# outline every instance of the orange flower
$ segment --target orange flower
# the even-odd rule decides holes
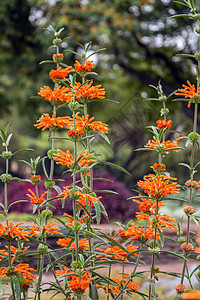
[[[190,107],[192,102],[194,103],[198,103],[200,99],[200,88],[197,89],[197,92],[195,86],[193,85],[187,80],[187,82],[188,86],[184,84],[182,85],[183,89],[178,89],[179,92],[175,93],[175,95],[180,95],[186,97],[184,98],[189,98],[188,107],[189,109]]]
[[[87,239],[85,238],[80,240],[79,241],[79,245],[78,247],[79,251],[88,250],[89,250],[89,243]],[[65,248],[68,248],[68,246],[72,240],[71,238],[60,238],[56,243],[61,246]],[[73,241],[69,247],[71,249],[74,251],[75,251],[76,245],[75,241]]]
[[[106,292],[107,295],[109,295],[109,291],[111,291],[114,295],[119,293],[123,287],[124,289],[125,285],[127,287],[123,290],[122,294],[127,294],[127,292],[131,292],[138,291],[139,287],[139,286],[135,284],[131,281],[129,280],[129,276],[126,274],[124,274],[123,277],[118,277],[114,278],[112,277],[110,278],[118,284],[116,285],[109,284],[109,288],[107,287],[105,287],[105,288],[99,285],[97,285],[97,288],[104,288]]]
[[[164,141],[160,143],[155,136],[153,136],[153,140],[149,140],[147,144],[148,145],[144,145],[145,148],[148,148],[153,149],[159,152],[162,151],[166,151],[173,148],[180,148],[177,143],[180,140],[185,138],[187,137],[180,137],[171,142],[170,140]],[[174,152],[177,152],[181,150],[182,149],[175,149]]]
[[[65,87],[63,87],[59,86],[52,91],[49,86],[44,86],[44,88],[41,88],[39,93],[38,91],[38,93],[39,95],[49,101],[51,104],[56,105],[60,104],[64,102],[71,102],[73,99],[73,93],[71,93],[69,88]]]
[[[106,249],[106,250],[99,248],[95,249],[97,250],[106,254],[107,255],[98,255],[98,257],[106,259],[116,259],[125,261],[129,261],[127,257],[126,256],[130,253],[135,251],[139,248],[136,246],[129,245],[124,247],[127,249],[127,252],[123,250],[123,249],[118,246],[114,246]],[[136,253],[132,254],[135,255],[139,255]]]
[[[35,185],[39,184],[41,180],[41,176],[39,175],[31,175],[30,179],[32,184]]]
[[[60,270],[56,271],[56,275],[59,276],[64,275],[66,276],[68,280],[68,284],[72,291],[78,295],[82,295],[89,286],[89,282],[94,279],[89,277],[89,272],[86,272],[82,273],[80,277],[72,270],[68,269],[66,266],[62,266],[64,270]]]
[[[58,234],[62,235],[61,231],[60,233],[60,228],[56,226],[55,227],[56,223],[55,221],[53,221],[49,222],[47,225],[43,225],[41,228],[37,225],[35,224],[34,223],[32,228],[30,228],[31,237],[33,236],[37,236],[39,232],[43,234],[43,237],[45,237],[50,233]]]
[[[34,205],[35,204],[39,204],[43,203],[46,199],[44,199],[44,197],[47,193],[47,191],[42,194],[41,197],[37,198],[37,197],[33,191],[29,189],[28,190],[31,194],[32,195],[28,194],[26,195],[29,196],[30,199],[32,204]]]
[[[81,83],[76,83],[75,87],[76,91],[77,91],[75,95],[76,99],[82,102],[87,102],[92,99],[98,98],[101,99],[105,98],[105,89],[100,87],[102,86],[101,85],[93,86],[92,87],[93,81],[88,82],[90,83],[86,82],[85,85],[80,87]]]
[[[133,240],[137,240],[142,243],[146,242],[146,240],[154,238],[155,230],[151,227],[145,230],[144,231],[143,226],[139,227],[133,223],[125,230],[119,229],[118,231],[118,235],[123,238],[128,238],[126,239],[132,238]],[[157,235],[156,238],[158,240],[160,240],[159,235]]]
[[[181,295],[181,299],[183,299],[190,300],[188,299],[195,300],[200,300],[200,290],[194,290],[186,292]]]
[[[8,267],[0,267],[0,276],[1,278],[5,278],[9,279],[11,276],[19,274],[19,275],[23,280],[26,279],[36,279],[36,276],[30,272],[36,272],[36,270],[32,268],[30,268],[28,264],[21,263],[16,266]]]
[[[80,113],[78,112],[75,117],[76,122],[76,129],[81,130],[85,129],[87,133],[88,132],[91,130],[95,131],[95,130],[99,131],[103,133],[107,133],[108,131],[108,129],[107,124],[105,124],[100,121],[93,121],[94,119],[94,117],[89,118],[89,115],[84,116],[80,117],[78,114]]]
[[[78,218],[78,221],[82,224],[89,222],[90,220],[89,215],[88,217],[87,213],[84,213],[83,215]],[[66,213],[64,213],[64,216],[68,218],[68,222],[64,224],[66,225],[64,226],[72,226],[74,221],[74,217]]]
[[[167,121],[163,120],[158,120],[155,122],[159,125],[156,126],[160,129],[164,128],[168,128],[168,130],[171,126],[172,120]]]
[[[28,241],[29,231],[27,231],[27,229],[23,227],[17,227],[20,225],[25,223],[26,222],[21,222],[14,225],[13,221],[11,221],[7,226],[3,226],[2,222],[1,224],[0,222],[0,236],[7,240],[11,240],[15,238],[16,236],[19,239],[24,239]]]
[[[174,182],[170,183],[170,180],[176,180],[176,178],[165,176],[167,175],[159,175],[157,176],[153,174],[148,174],[150,175],[146,175],[142,178],[145,180],[141,181],[141,180],[137,182],[138,186],[145,190],[143,191],[148,194],[153,198],[157,200],[165,196],[173,194],[178,194],[180,189],[176,182]]]
[[[72,155],[70,151],[68,150],[65,152],[64,152],[61,150],[57,149],[57,154],[54,154],[53,160],[54,159],[58,165],[59,164],[60,164],[68,166],[70,169],[74,163],[75,165],[75,162]],[[77,156],[77,160],[79,167],[84,167],[82,166],[88,167],[90,163],[96,162],[96,159],[94,159],[91,157],[95,154],[91,153],[92,154],[86,154],[87,152],[87,150],[86,150],[82,152]]]
[[[70,124],[69,122],[69,118],[68,116],[64,117],[55,117],[56,113],[54,112],[51,118],[48,113],[42,115],[38,121],[37,120],[38,124],[33,125],[38,129],[39,129],[43,127],[42,131],[43,130],[44,130],[51,127],[52,128],[56,127],[60,127],[61,128],[66,127]]]
[[[70,193],[69,187],[67,186],[65,187],[63,187],[63,192],[57,195],[58,198],[61,197],[61,199],[66,200]]]
[[[140,200],[134,199],[132,199],[132,201],[138,203],[139,205],[139,207],[140,211],[147,212],[145,213],[149,213],[151,214],[156,207],[156,201],[152,199],[142,198]],[[159,207],[165,206],[166,204],[165,205],[164,201],[159,201],[158,206]]]
[[[94,207],[94,203],[98,201],[98,200],[102,198],[101,196],[97,197],[93,196],[90,194],[80,193],[82,192],[76,191],[78,192],[75,192],[76,197],[77,195],[76,204],[77,205],[81,204],[82,206],[86,207],[89,201],[91,203],[91,207]]]
[[[0,259],[2,258],[6,258],[4,257],[8,256],[8,252],[7,252],[4,250],[0,250]],[[1,259],[0,261],[1,263]]]
[[[82,75],[83,75],[87,72],[91,72],[91,70],[93,67],[94,66],[97,64],[93,63],[93,61],[87,61],[84,65],[80,64],[76,59],[74,66],[77,72],[81,74]]]
[[[177,229],[178,228],[174,225],[168,222],[169,221],[176,221],[176,219],[172,217],[166,216],[164,216],[160,214],[155,215],[151,216],[147,214],[138,212],[136,212],[136,218],[139,219],[149,220],[150,222],[150,227],[155,228],[157,227],[162,233],[163,231],[161,226],[163,226],[167,228],[173,229]]]
[[[53,81],[59,80],[63,80],[67,77],[69,73],[74,71],[71,66],[68,67],[63,69],[60,67],[56,70],[52,69],[49,73],[50,77]]]
[[[166,165],[163,163],[159,164],[155,163],[154,164],[152,167],[154,171],[156,174],[163,173],[166,169]]]

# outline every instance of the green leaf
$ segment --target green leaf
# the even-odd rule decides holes
[[[132,175],[126,170],[122,167],[116,164],[104,161],[99,161],[99,163],[110,166],[119,170],[129,175],[130,176]]]
[[[150,148],[138,148],[133,151],[156,151],[157,153],[157,150]]]
[[[194,55],[186,54],[176,54],[175,56],[187,57],[194,58],[195,58]]]
[[[0,205],[3,209],[4,211],[5,207],[3,204],[3,203],[0,202]]]
[[[160,242],[162,247],[164,246],[164,236],[161,230],[158,228],[158,230],[160,238]]]
[[[92,284],[92,299],[95,300],[99,300],[98,293],[97,289],[96,284]]]
[[[99,201],[95,202],[94,203],[96,215],[97,226],[100,224],[101,220],[101,213],[100,208]]]
[[[48,180],[48,176],[45,165],[45,157],[42,161],[43,170],[46,177]]]
[[[120,102],[114,100],[108,99],[94,99],[87,101],[88,103],[93,102],[108,102],[112,103],[119,104]]]
[[[112,182],[114,181],[106,178],[93,178],[93,180],[98,180],[105,181]]]
[[[38,64],[51,63],[57,63],[55,61],[51,60],[45,60],[43,61],[42,61]]]
[[[56,185],[55,186],[54,184],[53,189],[55,189],[58,194],[62,193],[62,191],[60,187]]]
[[[153,283],[151,283],[151,289],[152,295],[155,297],[152,299],[157,300],[158,300],[157,296],[156,295],[155,288],[155,284]]]
[[[184,163],[179,163],[178,165],[184,166],[188,168],[190,171],[191,168],[188,164]]]
[[[0,136],[2,139],[5,144],[6,142],[6,136],[3,130],[0,128]]]
[[[180,15],[175,15],[168,18],[170,19],[180,17],[186,17],[193,18],[193,19],[195,18],[191,15],[187,14],[178,14]]]
[[[120,193],[110,190],[94,190],[95,193],[109,193],[114,194],[118,194]]]
[[[33,149],[29,148],[24,148],[26,149],[22,149],[15,151],[12,155],[12,156],[17,155],[19,153],[26,151],[33,151]]]
[[[110,141],[107,135],[101,132],[98,132],[98,136],[99,135],[105,140],[106,140],[107,143],[110,144]]]
[[[106,48],[102,48],[100,49],[99,49],[93,52],[88,56],[87,56],[86,60],[87,59],[95,54],[101,52],[99,51],[103,51],[107,49]]]
[[[160,253],[165,253],[178,257],[187,261],[189,260],[182,255],[184,254],[180,254],[173,252],[165,250],[160,250]]]
[[[12,136],[12,132],[11,135],[10,133],[6,141],[6,144],[9,145],[10,140]]]
[[[16,201],[12,203],[8,206],[8,210],[12,205],[23,202],[28,202],[28,200],[20,200]]]

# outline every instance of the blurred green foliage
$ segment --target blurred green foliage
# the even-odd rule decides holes
[[[48,49],[52,38],[48,32],[42,29],[50,24],[57,28],[64,27],[63,37],[68,35],[69,39],[62,45],[65,56],[65,63],[71,65],[77,57],[65,50],[70,49],[80,52],[80,47],[77,42],[85,44],[92,40],[92,51],[103,47],[107,50],[94,57],[99,66],[94,70],[100,74],[94,82],[101,83],[107,90],[107,98],[119,101],[119,104],[92,104],[89,109],[90,114],[95,114],[95,118],[109,124],[112,146],[107,145],[100,141],[96,141],[106,158],[127,168],[135,177],[134,181],[151,170],[144,165],[147,159],[150,165],[157,161],[157,156],[144,152],[135,152],[135,149],[143,146],[151,136],[145,127],[149,125],[155,125],[155,121],[160,118],[159,113],[161,107],[154,102],[142,102],[147,97],[156,97],[155,92],[148,84],[157,85],[160,78],[164,91],[168,94],[180,87],[189,78],[193,84],[195,77],[191,59],[175,56],[176,53],[193,53],[198,50],[197,37],[194,32],[194,25],[190,19],[186,18],[168,19],[175,14],[188,12],[186,7],[180,5],[175,2],[166,0],[157,1],[153,0],[31,0],[5,0],[0,4],[0,102],[1,116],[0,125],[4,128],[8,120],[12,120],[10,128],[14,130],[13,148],[37,146],[36,155],[43,154],[48,147],[46,139],[46,132],[42,134],[32,126],[43,112],[49,112],[50,105],[29,98],[38,92],[41,86],[51,84],[48,73],[53,66],[39,63],[43,60],[52,58],[52,50]],[[185,103],[173,103],[169,102],[170,116],[173,121],[173,129],[181,131],[183,135],[191,130],[192,109],[188,109]],[[170,154],[169,169],[174,169],[174,165],[179,161],[187,160],[187,152],[180,154]],[[122,178],[132,184],[133,178]],[[182,167],[178,168],[178,176],[183,173]],[[63,110],[62,114],[70,113]],[[117,174],[120,178],[123,174]]]

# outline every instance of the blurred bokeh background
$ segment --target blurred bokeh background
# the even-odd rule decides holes
[[[94,78],[96,84],[100,83],[107,89],[106,98],[116,100],[119,104],[94,103],[89,106],[89,114],[109,125],[109,137],[111,141],[111,145],[100,139],[94,143],[94,147],[103,154],[103,159],[120,165],[128,170],[132,175],[131,177],[117,170],[102,166],[99,171],[107,171],[119,181],[124,182],[129,189],[134,188],[138,179],[151,171],[150,166],[157,161],[157,156],[153,153],[148,151],[136,152],[136,148],[141,148],[152,137],[145,126],[156,125],[156,120],[160,118],[159,114],[161,107],[158,102],[144,101],[147,97],[157,97],[156,91],[148,85],[157,85],[160,79],[164,91],[167,96],[188,80],[195,84],[195,72],[193,59],[175,55],[182,53],[193,54],[198,51],[198,38],[196,34],[194,21],[188,18],[169,18],[177,13],[189,13],[186,7],[169,0],[27,0],[3,0],[0,6],[0,109],[1,113],[0,127],[4,128],[11,119],[10,132],[14,132],[10,146],[11,151],[26,147],[34,148],[34,156],[44,156],[49,148],[48,133],[39,131],[33,126],[43,112],[50,112],[50,105],[30,97],[37,94],[41,86],[52,85],[48,73],[53,66],[48,64],[39,64],[42,60],[51,59],[53,50],[48,48],[52,41],[52,36],[49,32],[44,30],[50,24],[56,28],[64,27],[63,36],[69,37],[66,42],[62,44],[66,64],[71,65],[77,57],[72,53],[64,50],[70,49],[76,51],[80,51],[80,47],[77,43],[85,44],[92,40],[91,50],[106,49],[94,57],[97,66],[94,71],[100,75]],[[173,120],[172,129],[181,133],[171,132],[167,138],[173,139],[181,135],[187,135],[192,129],[193,108],[187,109],[187,102],[175,102],[169,101],[168,106],[170,113],[169,118]],[[178,162],[188,162],[189,151],[169,154],[164,159],[172,176],[178,177],[181,185],[188,179],[187,171],[182,166],[178,166]],[[28,171],[22,163],[18,163],[15,159],[23,157],[19,155],[12,160],[12,173],[16,176],[28,176]],[[1,159],[0,172],[4,172],[4,161]],[[27,152],[24,159],[29,159],[32,154]],[[69,110],[63,109],[62,114],[70,114]],[[62,142],[59,147],[68,148]]]

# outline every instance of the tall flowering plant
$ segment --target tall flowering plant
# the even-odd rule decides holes
[[[168,253],[183,261],[182,273],[167,272],[167,274],[180,277],[180,283],[174,288],[177,292],[176,299],[200,299],[198,286],[193,286],[191,278],[195,272],[199,283],[199,265],[190,275],[187,265],[190,258],[199,259],[199,234],[190,232],[191,219],[198,219],[193,204],[195,200],[194,190],[200,188],[200,182],[194,178],[199,162],[195,162],[195,153],[200,140],[197,131],[197,117],[200,94],[199,80],[200,76],[199,52],[191,56],[197,60],[197,87],[189,82],[169,96],[164,95],[160,81],[157,87],[152,86],[158,94],[157,98],[146,99],[159,102],[161,106],[159,118],[154,125],[147,127],[153,136],[140,151],[155,151],[157,159],[151,164],[152,171],[137,182],[138,189],[130,200],[138,204],[139,209],[136,215],[136,223],[132,220],[126,224],[121,224],[119,229],[108,234],[102,231],[100,225],[102,215],[108,219],[107,213],[93,185],[94,180],[107,180],[103,178],[94,178],[93,168],[98,164],[106,162],[100,160],[98,151],[94,146],[93,142],[96,137],[104,138],[108,142],[108,125],[89,115],[89,104],[97,100],[105,103],[112,100],[105,99],[105,90],[100,84],[96,85],[90,76],[98,75],[93,71],[95,64],[90,58],[100,50],[91,52],[91,42],[84,46],[80,45],[81,53],[71,51],[78,57],[73,66],[66,65],[64,54],[60,52],[62,41],[61,36],[63,29],[57,31],[50,25],[47,29],[53,37],[53,43],[51,47],[55,50],[51,60],[41,62],[52,64],[54,68],[50,70],[49,75],[52,82],[51,86],[42,86],[35,97],[46,102],[51,108],[51,112],[42,114],[34,126],[38,129],[49,131],[49,149],[45,158],[37,157],[23,162],[31,166],[32,174],[28,180],[33,186],[27,192],[27,200],[21,200],[8,205],[7,186],[11,180],[23,180],[18,178],[13,178],[9,173],[9,161],[15,154],[32,149],[22,149],[12,153],[8,150],[12,134],[8,134],[8,125],[5,130],[0,129],[0,136],[4,149],[0,155],[5,162],[5,173],[0,176],[1,180],[4,184],[4,203],[0,203],[2,213],[5,219],[0,225],[0,235],[6,245],[0,249],[0,278],[5,287],[10,286],[2,295],[14,300],[29,299],[32,292],[34,299],[40,300],[42,293],[50,292],[52,297],[61,297],[78,300],[85,299],[98,300],[103,293],[103,299],[124,299],[129,295],[133,300],[138,293],[143,299],[160,299],[156,284],[162,271],[155,264],[160,255]],[[176,178],[168,174],[164,157],[183,150],[183,141],[190,150],[190,163],[179,163],[189,170],[189,177],[184,186],[189,190],[189,197],[183,210],[186,217],[187,227],[186,237],[183,236],[182,226],[173,217],[162,214],[162,207],[168,204],[166,200],[186,201],[178,197],[181,187]],[[184,97],[190,107],[194,106],[194,114],[193,131],[186,136],[181,136],[173,140],[169,139],[172,122],[169,118],[168,102],[175,94]],[[32,225],[27,226],[22,222],[14,224],[9,215],[10,206],[29,200],[33,208]],[[58,179],[54,179],[55,165],[61,165],[65,172],[71,173],[71,183],[61,189],[56,183]],[[171,252],[165,249],[167,236],[165,234],[165,228],[177,230],[178,240],[172,240],[180,246],[180,251]],[[53,215],[54,200],[61,200],[63,211],[70,201],[73,208],[73,214],[64,213],[64,220]],[[199,22],[195,32],[200,33],[199,23],[200,16],[196,11],[193,0],[185,0],[181,3],[190,9],[189,17]],[[151,270],[138,271],[138,266],[146,255],[151,256]],[[148,294],[143,293],[135,281],[136,276],[148,282]],[[54,280],[48,283],[44,282],[43,277],[45,271],[50,272]],[[113,277],[112,270],[114,264],[120,265],[119,275]],[[38,170],[38,164],[42,164],[45,179],[41,179]],[[36,268],[26,262],[33,258],[37,260]],[[64,142],[61,150],[56,147],[57,140]],[[53,236],[56,240],[56,247],[52,248],[50,240]],[[191,291],[186,291],[185,278],[189,281]],[[129,173],[121,167],[108,163],[107,164],[127,173]],[[127,264],[132,266],[132,273],[127,273],[126,268]],[[40,185],[45,185],[46,191],[40,194]],[[37,244],[37,249],[33,251],[31,247],[32,242]],[[71,114],[63,117],[66,108]],[[50,160],[50,168],[47,170],[47,160]],[[57,192],[56,197],[52,192],[52,188]],[[113,192],[108,190],[100,192]],[[62,117],[59,113],[62,109]]]

